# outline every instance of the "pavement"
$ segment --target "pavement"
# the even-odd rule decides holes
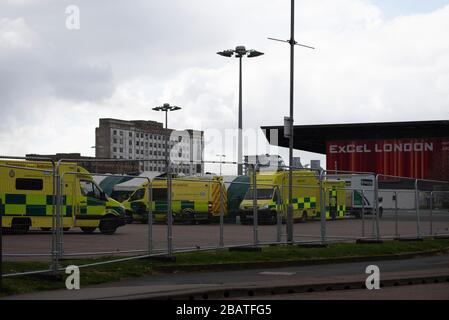
[[[323,292],[303,293],[276,295],[262,297],[265,300],[344,300],[449,300],[449,283],[440,283],[438,284],[423,284],[404,287],[389,287],[378,290],[368,290],[364,289],[354,290],[350,290],[335,292],[336,291],[329,292],[325,291]],[[248,297],[241,300],[251,300],[260,299],[260,297]]]
[[[5,297],[1,300],[63,300],[106,299],[110,300],[123,299],[158,299],[199,297],[208,298],[228,297],[232,299],[263,294],[263,290],[269,290],[268,294],[276,294],[294,286],[301,286],[305,288],[313,288],[326,286],[352,284],[347,289],[361,289],[369,275],[365,273],[367,265],[377,265],[380,270],[380,279],[382,283],[391,280],[421,279],[431,277],[439,277],[440,281],[449,281],[449,254],[441,254],[436,256],[426,257],[420,257],[404,260],[392,260],[301,266],[282,268],[274,268],[234,271],[191,273],[163,274],[99,285],[82,287],[82,268],[81,272],[81,290],[57,290]],[[336,290],[328,297],[334,299],[348,291]],[[409,286],[399,286],[398,290],[406,294]],[[362,298],[370,299],[371,295],[363,290]],[[396,293],[395,297],[401,300],[401,295]],[[447,290],[448,286],[442,286],[442,291]],[[427,290],[423,284],[420,289]],[[261,299],[268,296],[260,296]]]

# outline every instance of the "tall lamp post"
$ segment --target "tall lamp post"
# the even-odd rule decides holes
[[[243,175],[242,162],[242,59],[245,55],[249,58],[257,57],[263,55],[264,53],[252,49],[248,50],[243,46],[238,46],[234,49],[231,49],[218,52],[216,53],[225,57],[234,57],[239,58],[239,106],[238,129],[238,166],[237,175]]]
[[[168,150],[168,134],[166,131],[165,138],[165,162],[166,166],[167,186],[167,226],[168,224],[167,231],[167,238],[168,256],[172,256],[173,250],[172,239],[173,241],[172,232],[172,227],[173,221],[171,201],[172,188],[171,177],[171,167],[169,163]],[[168,130],[168,111],[174,111],[182,109],[176,106],[172,106],[165,102],[162,106],[151,108],[155,111],[161,111],[165,112],[165,129]]]
[[[295,45],[311,49],[316,49],[313,47],[297,43],[294,35],[295,27],[294,21],[295,15],[295,0],[291,0],[291,7],[290,40],[283,40],[272,38],[267,39],[278,41],[285,42],[290,44],[290,112],[288,117],[285,122],[284,133],[287,132],[289,133],[284,135],[289,139],[289,173],[288,182],[289,186],[288,191],[287,222],[287,242],[293,242],[293,211],[292,194],[293,174],[292,170],[293,160],[293,148],[294,144],[293,140],[294,134],[294,125],[293,127],[294,120],[293,116],[294,112],[294,51]]]
[[[216,156],[220,157],[220,177],[222,174],[222,158],[227,156],[223,154],[217,154]]]
[[[177,106],[172,106],[167,103],[165,103],[161,106],[160,106],[152,108],[152,110],[157,111],[161,111],[165,112],[165,129],[168,129],[168,113],[169,111],[173,111],[180,110],[181,108]],[[165,138],[165,155],[166,173],[168,174],[169,165],[168,164],[168,136],[166,133]]]

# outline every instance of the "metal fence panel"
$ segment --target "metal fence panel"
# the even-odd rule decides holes
[[[52,270],[55,266],[54,262],[56,241],[55,235],[52,231],[55,221],[55,199],[54,168],[52,163],[16,161],[11,160],[0,163],[0,195],[1,201],[0,210],[2,226],[2,262],[6,264],[23,261],[35,261],[41,263],[43,267],[38,270],[27,270],[22,266],[11,271],[4,267],[4,277]]]

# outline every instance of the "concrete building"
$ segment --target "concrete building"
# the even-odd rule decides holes
[[[162,123],[151,121],[134,120],[130,121],[106,118],[102,118],[99,122],[99,126],[96,130],[96,158],[138,160],[140,164],[140,171],[154,171],[165,172],[165,143],[167,135],[168,137],[168,148],[169,158],[173,165],[173,171],[176,173],[182,173],[186,175],[195,175],[204,173],[204,165],[200,162],[203,160],[204,146],[204,132],[189,129],[182,131],[164,128]]]

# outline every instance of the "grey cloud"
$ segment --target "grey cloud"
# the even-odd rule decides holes
[[[49,83],[54,90],[54,93],[57,98],[73,100],[77,102],[90,101],[96,101],[108,98],[114,93],[114,87],[112,71],[109,65],[103,65],[82,63],[78,62],[73,64],[69,62],[66,64],[59,64],[55,67],[53,66],[47,70],[47,76]]]

